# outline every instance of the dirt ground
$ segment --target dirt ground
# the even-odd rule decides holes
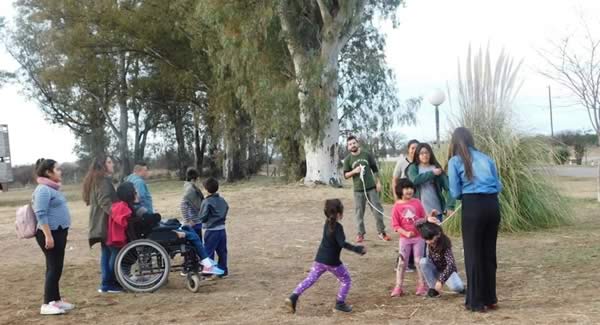
[[[332,311],[338,285],[332,275],[326,275],[300,298],[297,315],[288,314],[282,302],[309,270],[319,243],[323,224],[322,205],[325,198],[341,198],[346,206],[346,217],[343,221],[348,238],[353,240],[354,228],[352,193],[348,186],[342,190],[325,187],[312,188],[296,185],[282,185],[263,178],[242,184],[223,187],[222,194],[231,206],[228,224],[230,275],[227,279],[203,282],[199,293],[194,294],[185,289],[184,280],[175,272],[166,286],[151,294],[100,294],[96,292],[99,282],[99,248],[88,249],[87,240],[88,210],[78,198],[78,188],[67,187],[73,223],[70,233],[61,288],[63,296],[77,305],[77,309],[65,316],[41,317],[38,312],[42,300],[44,267],[42,254],[33,240],[17,240],[14,231],[14,213],[17,205],[27,201],[30,191],[23,190],[0,194],[0,324],[42,323],[47,324],[284,324],[504,324],[600,324],[600,301],[597,282],[600,265],[600,205],[594,202],[594,179],[560,179],[566,194],[572,195],[576,221],[570,226],[538,232],[519,234],[501,234],[499,238],[498,293],[501,309],[483,314],[464,311],[462,295],[446,294],[440,299],[430,299],[414,296],[415,274],[407,274],[408,296],[393,299],[388,296],[394,282],[394,266],[398,241],[384,242],[375,239],[374,220],[369,212],[366,217],[368,253],[362,257],[346,251],[342,256],[354,280],[348,300],[355,307],[352,314],[340,314]],[[178,215],[177,207],[181,190],[179,182],[151,183],[157,208],[164,215]],[[461,238],[453,238],[454,249],[461,275],[464,280]]]

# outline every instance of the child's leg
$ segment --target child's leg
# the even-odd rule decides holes
[[[420,239],[414,241],[412,246],[414,258],[415,260],[415,264],[417,267],[417,277],[418,286],[423,286],[423,274],[421,269],[420,268],[420,261],[422,257],[424,252],[425,242],[422,238],[418,238]]]
[[[344,303],[351,287],[352,281],[349,273],[346,267],[343,264],[334,268],[330,268],[329,271],[335,275],[341,284],[337,297],[337,303]]]
[[[218,266],[224,271],[224,275],[228,275],[227,260],[227,239],[226,232],[225,230],[221,230],[220,232],[219,230],[220,235],[220,239],[215,249],[218,256]]]
[[[399,257],[396,269],[396,287],[402,288],[405,272],[407,265],[409,253],[412,246],[407,239],[401,238],[399,245]]]
[[[214,260],[214,254],[217,246],[219,242],[218,241],[217,231],[211,231],[209,230],[204,232],[204,247],[208,257]]]
[[[208,257],[208,255],[203,244],[201,240],[195,231],[191,230],[187,230],[182,228],[183,229],[177,230],[184,232],[186,240],[192,244],[195,248],[198,255],[200,256],[201,260],[202,260]]]
[[[295,295],[299,296],[305,291],[313,285],[327,269],[326,265],[316,262],[314,262],[310,272],[306,278],[300,283],[298,285],[293,292]]]
[[[419,262],[420,269],[427,284],[429,288],[435,288],[435,284],[437,281],[438,275],[439,273],[436,268],[432,261],[427,257],[425,257],[420,259],[420,264]]]

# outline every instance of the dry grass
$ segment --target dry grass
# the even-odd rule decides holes
[[[70,233],[65,269],[61,286],[63,295],[79,306],[71,314],[59,317],[43,318],[38,315],[43,283],[43,258],[33,240],[16,240],[13,228],[15,206],[4,205],[5,197],[12,202],[20,198],[15,192],[9,197],[0,194],[0,287],[2,291],[0,298],[0,324],[44,323],[49,324],[95,324],[105,322],[112,324],[195,324],[207,323],[228,324],[278,324],[283,323],[316,324],[351,323],[362,324],[468,324],[473,323],[506,324],[598,324],[600,320],[600,302],[597,296],[597,271],[600,267],[600,208],[587,193],[587,187],[593,188],[593,180],[561,179],[566,193],[577,194],[575,225],[540,232],[500,235],[498,248],[499,256],[498,288],[501,310],[485,314],[475,314],[462,310],[463,297],[449,294],[437,300],[424,299],[414,296],[414,273],[407,276],[409,296],[391,300],[388,295],[394,281],[393,265],[396,254],[397,240],[390,242],[375,241],[374,219],[367,213],[367,245],[370,251],[363,257],[344,251],[342,258],[349,267],[353,280],[353,287],[348,298],[356,310],[351,314],[343,315],[331,312],[338,284],[331,275],[327,275],[301,298],[297,315],[289,315],[283,307],[283,300],[306,274],[314,257],[321,235],[323,219],[321,209],[324,198],[340,197],[346,205],[346,218],[342,220],[349,238],[354,232],[352,193],[348,185],[343,190],[320,187],[312,189],[301,186],[273,184],[263,178],[246,184],[223,188],[222,193],[231,205],[228,229],[231,277],[218,281],[206,281],[198,294],[188,293],[180,276],[172,273],[168,285],[154,294],[99,295],[95,291],[99,282],[98,247],[91,250],[87,247],[87,208],[79,201],[70,201],[74,224]],[[166,215],[176,214],[181,184],[174,182],[151,184],[158,209]],[[459,238],[453,238],[455,254],[462,274],[462,246]],[[574,193],[574,189],[584,189],[583,193]],[[28,192],[22,192],[26,201]]]

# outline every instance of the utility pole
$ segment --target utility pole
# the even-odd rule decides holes
[[[548,87],[548,88],[549,110],[550,108],[550,119],[551,135],[552,139],[554,137],[553,124],[553,117],[552,106],[551,89],[550,84]]]

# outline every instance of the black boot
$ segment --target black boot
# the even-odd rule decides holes
[[[294,294],[292,294],[287,298],[285,302],[291,313],[295,313],[296,312],[296,308],[298,297],[298,295]]]
[[[427,296],[432,298],[439,297],[440,293],[436,290],[432,288],[430,288],[427,293]]]
[[[345,312],[351,312],[352,310],[352,306],[345,303],[346,302],[341,302],[337,301],[335,306],[335,310]]]

